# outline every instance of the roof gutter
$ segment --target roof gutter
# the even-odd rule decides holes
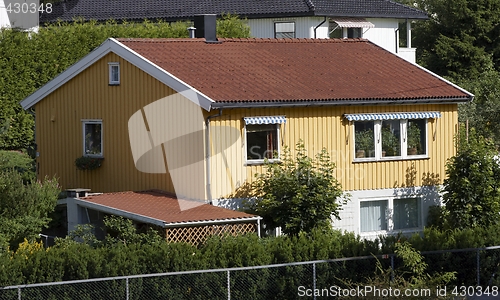
[[[211,225],[219,224],[238,223],[249,223],[249,221],[254,221],[259,222],[263,218],[259,216],[255,216],[253,217],[244,218],[226,219],[210,220],[196,221],[180,222],[170,223],[166,223],[164,224],[164,228],[189,227],[190,226]]]
[[[446,104],[463,103],[473,101],[474,95],[469,96],[471,97],[461,98],[424,99],[398,100],[338,100],[314,101],[263,101],[259,102],[255,101],[251,102],[233,102],[229,103],[217,102],[212,104],[212,107],[220,109],[225,108],[255,108],[278,107],[298,107],[321,106],[330,106],[371,105],[376,106],[380,105],[401,104],[409,105],[414,104]]]

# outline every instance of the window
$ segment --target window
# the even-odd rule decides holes
[[[420,198],[402,198],[399,199],[362,200],[360,203],[360,232],[390,231],[395,230],[397,231],[417,229],[421,228],[421,213]]]
[[[295,23],[293,22],[278,22],[280,23],[275,23],[275,38],[295,38]]]
[[[362,28],[347,28],[347,38],[362,38]]]
[[[103,156],[102,129],[102,121],[98,120],[83,120],[83,144],[84,148],[83,150],[85,156],[90,156],[101,157]]]
[[[108,63],[109,69],[109,85],[119,85],[120,83],[120,67],[119,63],[115,62],[110,62],[112,63]]]
[[[251,164],[254,163],[263,163],[265,159],[274,160],[279,159],[280,143],[279,144],[280,136],[280,125],[286,123],[286,120],[284,116],[271,116],[267,117],[244,117],[245,124],[246,162]]]
[[[422,113],[405,113],[383,114],[360,114],[344,115],[350,121],[354,121],[354,154],[355,160],[366,160],[405,159],[423,157],[427,157],[427,126],[429,118],[439,118],[441,113],[435,112],[426,112]]]

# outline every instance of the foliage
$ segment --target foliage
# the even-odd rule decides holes
[[[110,21],[105,24],[99,24],[93,21],[87,23],[77,20],[71,24],[63,23],[49,25],[40,28],[38,34],[24,32],[8,29],[0,29],[0,69],[3,73],[0,77],[0,149],[25,149],[33,143],[34,125],[33,116],[20,106],[19,102],[93,50],[109,37],[138,38],[183,38],[188,37],[187,29],[191,24],[184,22],[168,23],[160,21],[153,23],[147,20],[141,23],[131,23],[125,21],[119,24],[115,21]],[[249,37],[249,27],[233,15],[226,15],[222,20],[218,20],[218,37]]]
[[[363,150],[367,152],[370,150],[373,150],[374,146],[374,139],[373,130],[369,129],[368,130],[364,130],[362,131],[356,132],[355,137],[356,151]]]
[[[342,191],[340,183],[334,178],[335,164],[331,162],[330,158],[325,148],[313,159],[307,156],[304,145],[301,140],[296,146],[296,158],[293,159],[289,149],[285,147],[281,161],[272,163],[266,162],[267,172],[264,174],[257,174],[254,189],[255,201],[249,205],[248,209],[254,213],[263,217],[265,223],[272,228],[280,226],[285,234],[292,235],[297,235],[301,232],[309,232],[314,228],[330,228],[332,216],[339,219],[339,212],[342,202]]]
[[[467,137],[463,126],[457,138],[457,155],[449,159],[446,165],[446,171],[447,177],[444,181],[444,190],[443,201],[447,209],[449,225],[453,228],[463,228],[481,226],[487,226],[500,223],[500,165],[498,159],[494,157],[498,154],[492,141],[484,138],[476,134],[475,130],[471,130]]]
[[[25,153],[20,152],[16,151],[10,151],[0,150],[0,172],[11,171],[15,171],[21,174],[24,182],[28,183],[36,179],[35,168],[35,161],[30,156]]]
[[[132,220],[124,218],[120,216],[104,216],[104,224],[108,233],[106,237],[106,244],[112,244],[121,243],[125,245],[130,244],[153,244],[162,242],[163,240],[162,236],[160,235],[158,231],[150,227],[148,227],[146,232],[138,232],[133,223]]]
[[[460,86],[474,94],[474,101],[459,105],[459,121],[463,123],[469,122],[469,127],[474,128],[484,137],[493,139],[497,145],[500,145],[500,73],[490,64],[479,76],[469,79],[464,79],[458,82]]]
[[[80,170],[93,170],[98,168],[101,167],[104,158],[85,156],[81,156],[75,160],[75,166]]]
[[[416,123],[411,123],[408,127],[407,132],[408,130],[407,144],[408,142],[408,148],[419,148],[420,144],[420,136],[421,134],[420,129]]]
[[[463,0],[459,1],[437,0],[400,0],[399,2],[427,11],[430,20],[416,22],[412,25],[414,33],[412,43],[417,49],[417,60],[425,67],[441,75],[455,79],[462,78],[476,78],[492,61],[498,71],[499,67],[500,57],[500,40],[499,29],[496,25],[500,19],[500,7],[495,0]]]
[[[42,182],[35,182],[24,185],[22,176],[17,171],[8,171],[0,173],[0,235],[4,241],[9,243],[13,248],[26,237],[29,241],[35,239],[44,227],[46,227],[50,220],[48,216],[54,209],[56,205],[59,192],[59,188],[56,179],[46,179]],[[6,245],[0,245],[1,247]]]

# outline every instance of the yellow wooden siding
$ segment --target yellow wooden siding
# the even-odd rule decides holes
[[[235,127],[239,130],[242,138],[233,145],[224,151],[225,157],[231,163],[228,168],[221,154],[212,158],[211,166],[212,178],[212,196],[216,198],[225,197],[234,193],[236,189],[245,183],[252,181],[256,174],[266,171],[262,165],[245,166],[244,125],[243,117],[258,116],[272,116],[285,115],[287,122],[280,127],[283,143],[293,149],[299,140],[303,140],[309,155],[314,155],[324,148],[328,150],[337,167],[335,175],[342,185],[344,190],[363,190],[427,185],[432,184],[441,184],[445,176],[445,164],[447,159],[455,154],[455,149],[453,140],[457,129],[458,117],[456,104],[430,105],[374,106],[366,106],[290,108],[242,109],[228,109],[223,111],[223,115],[211,121],[211,143],[218,143],[224,139],[224,128]],[[427,126],[428,159],[418,159],[374,162],[353,162],[352,137],[353,125],[343,118],[343,114],[362,113],[408,112],[415,111],[441,111],[442,118],[434,120],[430,119]]]
[[[173,90],[113,53],[110,53],[55,91],[36,105],[36,133],[39,155],[37,160],[39,168],[39,177],[56,175],[63,189],[72,188],[89,188],[94,192],[112,192],[116,191],[158,189],[174,192],[172,180],[168,174],[151,174],[140,172],[135,167],[129,142],[128,123],[130,117],[145,106],[169,95],[176,94]],[[104,163],[100,169],[89,171],[79,171],[74,164],[75,159],[83,155],[82,119],[101,119],[103,123],[103,143]],[[116,86],[108,86],[108,62],[120,62],[120,84]],[[189,101],[178,94],[170,107],[177,111],[179,103]],[[174,155],[180,160],[191,152],[184,148]],[[194,147],[203,147],[203,140],[192,143]],[[204,180],[204,171],[196,175]],[[186,183],[193,178],[185,178]],[[178,128],[167,128],[174,131]]]

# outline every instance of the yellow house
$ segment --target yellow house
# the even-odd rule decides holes
[[[472,94],[419,66],[408,62],[364,39],[214,39],[109,39],[91,53],[20,103],[25,109],[34,108],[36,119],[37,164],[39,177],[56,175],[64,189],[84,188],[103,193],[157,189],[173,193],[179,197],[200,200],[227,208],[238,208],[238,199],[225,199],[262,172],[264,159],[278,160],[284,146],[293,147],[301,139],[312,156],[326,147],[337,167],[335,175],[352,199],[341,211],[342,220],[334,226],[367,236],[396,231],[417,231],[425,224],[428,206],[440,203],[436,185],[442,184],[445,174],[445,161],[455,153],[454,138],[458,124],[457,103],[473,100]],[[74,160],[82,156],[99,159],[101,166],[94,170],[78,170]]]

